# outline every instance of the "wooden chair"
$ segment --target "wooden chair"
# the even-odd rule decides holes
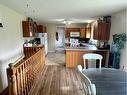
[[[90,60],[91,59],[95,59],[95,60],[99,59],[99,67],[101,70],[101,63],[103,58],[102,55],[98,54],[93,54],[95,53],[91,54],[93,53],[88,53],[83,55],[84,63],[84,69],[86,69],[86,61],[85,63],[86,59]],[[89,65],[89,64],[88,63],[88,65]]]
[[[78,65],[78,70],[81,76],[82,83],[86,85],[84,85],[85,95],[96,95],[96,89],[95,84],[92,84],[89,78],[84,74],[83,74],[82,70],[83,72],[82,66],[80,65]]]

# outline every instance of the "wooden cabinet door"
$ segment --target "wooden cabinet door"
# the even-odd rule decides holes
[[[98,38],[98,23],[96,21],[93,26],[93,39],[97,40]]]
[[[43,26],[43,32],[46,33],[47,33],[47,29],[46,26]]]
[[[91,27],[87,27],[86,29],[85,27],[85,38],[91,38]]]
[[[110,35],[110,31],[111,23],[106,23],[105,26],[105,35],[104,39],[109,40]]]
[[[70,34],[67,28],[65,30],[65,36],[66,38],[70,37]]]
[[[98,23],[98,32],[97,30],[98,34],[97,40],[103,40],[105,35],[104,36],[105,30],[105,24],[103,23]]]
[[[37,30],[37,25],[35,21],[33,24],[33,36],[36,36]]]
[[[87,27],[85,28],[81,28],[80,31],[80,37],[83,38],[90,38],[91,36],[91,27]]]
[[[22,22],[23,33],[23,37],[29,37],[30,35],[29,30],[28,26],[29,28],[29,23],[25,21]]]
[[[101,23],[100,27],[101,27],[99,38],[101,40],[109,40],[110,32],[110,23],[104,23],[106,22],[102,23]]]
[[[43,25],[37,25],[37,32],[42,33],[43,31]]]
[[[105,67],[106,65],[107,53],[109,52],[105,51],[96,51],[95,53],[102,55],[103,59],[102,60],[102,67]],[[96,65],[97,65],[98,68],[99,66],[99,62],[98,60]]]
[[[23,37],[29,37],[33,36],[33,25],[28,21],[23,21],[22,23],[23,33]]]
[[[96,23],[95,23],[93,27],[94,27],[93,34],[93,38],[96,40],[109,40],[110,32],[110,28],[111,24],[110,23],[102,22],[98,22]]]
[[[85,28],[81,28],[80,31],[80,36],[81,38],[85,38],[86,37],[86,33]]]

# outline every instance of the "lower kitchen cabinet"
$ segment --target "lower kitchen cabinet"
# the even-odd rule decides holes
[[[66,59],[65,57],[66,61],[66,67],[71,67],[69,68],[76,67],[78,66],[76,65],[80,65],[84,66],[83,55],[87,53],[94,53],[101,54],[103,56],[102,63],[102,67],[107,67],[108,63],[106,62],[108,62],[109,50],[104,50],[106,51],[100,50],[66,50]],[[96,64],[97,64],[97,68],[98,66],[98,60]]]
[[[108,59],[107,61],[109,53],[108,51],[96,51],[94,52],[103,56],[102,63],[102,67],[107,67],[108,63],[107,65]],[[97,62],[96,66],[99,67],[99,60],[97,60]]]

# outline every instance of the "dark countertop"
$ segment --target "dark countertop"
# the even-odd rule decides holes
[[[109,51],[109,49],[99,49],[94,45],[88,45],[84,47],[66,47],[65,50],[69,50],[82,51]]]

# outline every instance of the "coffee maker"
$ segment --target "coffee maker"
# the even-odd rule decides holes
[[[108,41],[99,41],[98,43],[98,47],[97,45],[98,49],[110,49],[110,44],[109,46]]]

